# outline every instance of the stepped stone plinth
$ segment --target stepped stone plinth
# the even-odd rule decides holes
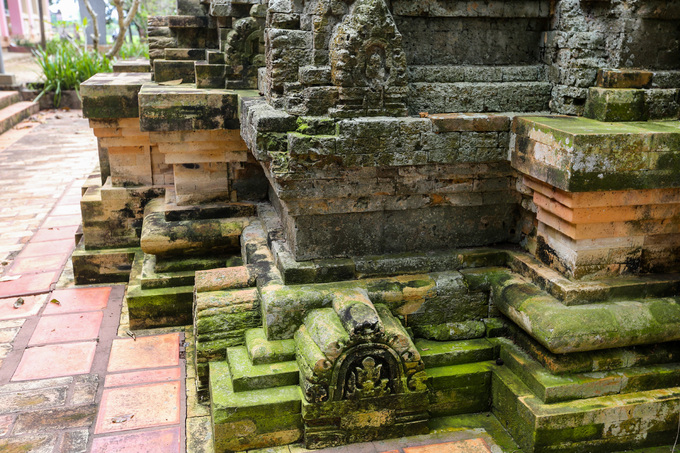
[[[425,433],[446,423],[442,417],[481,412],[500,422],[524,452],[618,451],[673,443],[677,432],[680,364],[680,46],[678,1],[623,2],[523,1],[477,4],[444,1],[376,0],[177,0],[178,16],[149,17],[149,71],[97,75],[82,85],[84,111],[99,142],[101,171],[85,183],[82,201],[83,224],[73,261],[77,283],[128,281],[126,300],[132,329],[191,324],[190,382],[195,384],[216,453],[294,445],[315,448]]]

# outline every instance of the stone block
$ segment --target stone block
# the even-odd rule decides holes
[[[295,442],[302,437],[302,420],[300,416],[302,396],[298,385],[241,392],[234,392],[228,364],[224,362],[210,362],[210,387],[212,406],[212,417],[216,451],[233,450],[239,451],[269,446],[284,445]]]
[[[294,340],[268,340],[264,329],[260,328],[246,330],[245,336],[245,344],[250,360],[254,365],[269,364],[295,360],[295,351],[296,349]]]
[[[151,81],[151,74],[141,73],[99,73],[81,84],[80,91],[83,101],[83,115],[88,118],[97,119],[132,118],[139,117],[138,94],[143,84]]]
[[[184,83],[195,83],[195,79],[194,60],[172,60],[154,59],[154,81],[157,83],[180,80]]]
[[[597,87],[604,88],[627,89],[641,89],[650,88],[652,83],[653,73],[649,71],[628,69],[599,69],[597,75]]]
[[[202,48],[165,48],[164,50],[165,60],[183,60],[185,61],[190,60],[197,61],[206,59],[206,49]]]
[[[680,130],[674,122],[647,122],[603,123],[584,118],[550,116],[546,117],[525,117],[516,119],[513,127],[515,134],[515,147],[511,157],[513,166],[521,172],[563,191],[572,192],[588,192],[592,191],[658,189],[677,186],[677,149],[672,143],[680,137]]]
[[[645,121],[648,117],[648,112],[646,107],[644,90],[638,89],[629,89],[607,88],[592,87],[589,91],[585,109],[584,116],[601,121],[611,122],[622,121]]]
[[[145,131],[178,131],[224,129],[238,129],[238,94],[234,92],[220,89],[198,89],[190,85],[165,86],[154,83],[148,83],[143,85],[139,95],[141,129]]]
[[[510,119],[508,116],[488,114],[471,114],[464,113],[460,114],[439,114],[429,115],[428,117],[432,122],[437,132],[459,132],[463,131],[482,132],[490,132],[494,131],[501,132],[506,132],[510,130]]]
[[[151,68],[149,60],[144,58],[129,58],[131,59],[120,60],[113,63],[113,73],[146,73],[151,72]]]
[[[241,392],[253,390],[266,389],[278,387],[291,386],[297,385],[300,373],[295,360],[284,362],[274,363],[252,364],[246,348],[242,346],[227,348],[227,359],[229,366],[234,392]]]

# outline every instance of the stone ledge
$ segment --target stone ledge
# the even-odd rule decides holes
[[[83,116],[94,119],[134,118],[139,116],[138,101],[138,94],[143,84],[151,81],[151,73],[98,73],[80,85],[80,91],[83,102]]]
[[[535,117],[515,117],[513,128],[516,138],[511,158],[513,167],[523,173],[562,190],[570,192],[641,189],[652,189],[680,187],[680,124],[676,121],[665,121],[606,123],[584,118],[557,116]]]

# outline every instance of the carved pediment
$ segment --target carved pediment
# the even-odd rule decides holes
[[[407,76],[407,68],[406,59],[402,45],[402,38],[388,7],[384,0],[357,0],[350,8],[349,12],[335,30],[331,38],[329,46],[332,83],[340,88],[340,112],[344,111],[370,115],[405,115]]]

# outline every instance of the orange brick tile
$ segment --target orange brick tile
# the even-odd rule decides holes
[[[52,284],[57,280],[59,273],[58,271],[49,271],[49,272],[29,274],[25,274],[14,280],[0,282],[0,297],[7,297],[15,295],[32,294],[44,292],[48,292],[51,288]]]
[[[103,311],[94,312],[74,313],[61,315],[45,316],[41,317],[29,342],[29,346],[41,344],[88,340],[98,338],[99,330],[103,317]]]
[[[18,381],[77,375],[89,373],[94,357],[97,341],[51,345],[30,348],[25,350],[19,365],[11,380]]]
[[[181,379],[181,371],[179,367],[174,367],[172,368],[154,370],[148,370],[132,372],[112,374],[107,374],[105,381],[105,387],[115,387],[157,382],[175,381]]]
[[[52,292],[50,299],[55,299],[59,301],[59,305],[49,303],[43,314],[60,314],[76,312],[93,311],[104,309],[107,306],[109,297],[111,291],[111,287],[97,287],[95,288],[77,288],[56,290]]]
[[[13,297],[4,299],[0,299],[0,320],[4,320],[28,317],[36,315],[46,301],[48,296],[47,294],[32,296],[23,296],[22,298],[24,302],[15,309],[14,305],[17,300],[17,297]]]
[[[27,244],[19,255],[20,258],[33,257],[58,254],[67,255],[75,248],[75,243],[73,239],[63,239],[61,240],[57,240],[46,242],[39,242]]]
[[[486,443],[482,438],[452,442],[415,447],[407,447],[403,449],[405,453],[490,453],[491,451]]]
[[[34,273],[60,270],[67,258],[67,254],[60,254],[56,255],[50,255],[31,257],[24,257],[18,258],[14,261],[8,274],[9,275],[20,275],[30,273]]]
[[[102,398],[95,428],[95,434],[137,429],[176,424],[180,422],[180,382],[173,382],[143,385],[139,386],[105,389]]]
[[[93,440],[91,453],[180,453],[180,431],[179,427],[172,428],[142,432],[138,433],[101,437],[97,437]]]
[[[133,370],[174,366],[178,366],[179,362],[179,334],[166,334],[143,337],[138,337],[136,339],[118,339],[114,340],[111,351],[108,367],[109,372]]]

